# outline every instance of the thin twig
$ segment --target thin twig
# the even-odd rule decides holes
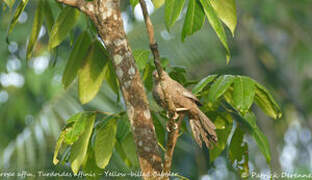
[[[160,84],[162,88],[163,94],[164,92],[165,101],[167,102],[168,110],[170,114],[171,117],[173,117],[175,114],[175,107],[173,102],[168,94],[164,89],[163,81],[162,81],[164,76],[163,75],[164,70],[163,69],[161,65],[157,42],[155,41],[154,34],[154,30],[152,22],[148,14],[147,7],[145,1],[146,0],[139,0],[143,14],[149,38],[150,48],[153,54],[154,58],[154,63],[159,76],[161,79]],[[170,119],[174,119],[172,118],[170,118]]]

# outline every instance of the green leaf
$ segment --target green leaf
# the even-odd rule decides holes
[[[7,36],[11,33],[16,24],[21,13],[22,13],[26,6],[29,0],[21,0],[17,8],[16,9],[16,10],[12,19],[9,26]]]
[[[226,55],[227,63],[229,63],[230,57],[230,51],[227,43],[227,39],[225,31],[221,22],[215,12],[211,5],[209,0],[200,0],[201,3],[205,13],[207,17],[210,24],[215,31],[217,35],[224,47],[226,51]]]
[[[151,63],[147,63],[145,69],[144,68],[143,78],[144,84],[147,90],[151,91],[153,87],[153,81],[152,74],[155,69],[156,68],[152,66]]]
[[[234,36],[235,30],[237,24],[236,5],[235,0],[210,0],[211,4],[218,16],[231,31],[233,36]]]
[[[103,126],[96,129],[96,134],[94,152],[95,150],[96,163],[98,167],[104,169],[107,165],[108,164],[111,157],[116,140],[116,132],[117,128],[116,119],[112,118],[114,119],[109,119],[109,121]]]
[[[26,55],[26,59],[30,60],[29,59],[31,58],[33,50],[38,39],[39,34],[43,21],[43,14],[42,16],[43,10],[43,4],[42,0],[39,0],[38,3],[36,10],[32,27],[31,34],[27,47]]]
[[[224,75],[219,77],[218,77],[215,82],[211,85],[211,87],[209,91],[208,97],[209,103],[213,103],[217,101],[217,99],[223,95],[228,89],[232,84],[235,78],[234,76],[230,75]]]
[[[139,0],[130,0],[130,3],[133,9],[135,8],[135,7],[139,2]]]
[[[56,20],[52,28],[49,40],[48,49],[51,50],[57,46],[66,38],[68,34],[76,24],[78,21],[80,13],[76,8],[73,8],[69,6],[66,6],[60,13],[56,19]]]
[[[138,159],[136,151],[136,147],[133,136],[132,137],[132,133],[130,133],[122,140],[121,145],[121,146],[123,150],[126,155],[127,158],[127,160],[128,158],[131,163],[133,167],[138,167],[139,165]]]
[[[217,75],[208,75],[208,76],[204,78],[196,84],[192,90],[192,93],[195,95],[199,94],[203,89],[217,77]]]
[[[62,81],[65,88],[68,88],[69,84],[70,85],[77,75],[78,72],[80,68],[84,63],[84,62],[86,59],[91,42],[91,39],[87,31],[83,31],[85,32],[82,32],[78,38],[78,39],[74,46],[73,50],[72,50],[65,68],[65,72],[64,70]]]
[[[130,132],[130,123],[129,123],[127,115],[123,115],[119,121],[118,120],[117,130],[117,134],[116,136],[119,141],[122,141]]]
[[[59,151],[61,148],[64,140],[65,138],[66,130],[67,129],[63,130],[60,134],[58,139],[56,143],[54,154],[53,159],[53,163],[54,165],[58,164],[59,160],[57,158]]]
[[[255,99],[255,103],[269,116],[275,119],[281,118],[282,114],[279,106],[274,99],[267,89],[258,83],[255,83],[256,87]]]
[[[244,136],[245,132],[239,127],[237,127],[235,131],[231,140],[228,153],[230,162],[231,162],[233,168],[235,168],[239,173],[242,178],[244,178],[248,177],[249,173],[248,159],[248,145],[245,141],[244,143]]]
[[[187,35],[188,36],[192,35],[192,34],[201,29],[205,21],[205,14],[201,6],[197,0],[190,0],[188,6],[187,12],[186,14],[184,23],[182,31],[182,40],[183,42]]]
[[[150,51],[148,50],[141,49],[137,49],[133,51],[133,55],[135,59],[137,65],[139,69],[139,70],[143,70],[145,68],[146,64],[149,59],[148,60],[150,53]]]
[[[234,84],[233,89],[234,87],[233,96],[233,101],[234,107],[242,113],[244,114],[244,113],[248,112],[248,111],[252,104],[254,99],[255,93],[255,85],[253,80],[247,77],[241,76],[237,76],[234,81]]]
[[[71,168],[75,175],[76,174],[77,174],[79,170],[81,165],[84,161],[86,157],[89,143],[93,128],[95,120],[95,114],[93,114],[93,115],[89,117],[87,125],[84,132],[81,136],[78,141],[74,143],[72,147],[70,156]]]
[[[165,0],[152,0],[152,2],[154,6],[156,9],[162,6],[165,2]]]
[[[51,34],[51,32],[54,22],[54,17],[48,0],[43,0],[43,14],[45,19],[46,27],[48,28],[46,28],[49,34]]]
[[[86,127],[89,118],[95,114],[93,113],[79,112],[81,113],[76,114],[69,119],[68,122],[68,123],[72,123],[71,127],[67,132],[65,135],[64,143],[65,141],[65,143],[70,145],[77,141],[79,138],[83,133]]]
[[[185,1],[186,0],[166,0],[165,3],[165,22],[168,30],[173,26],[180,15],[182,11]]]
[[[256,142],[260,150],[266,159],[267,163],[270,164],[271,158],[270,150],[270,146],[267,138],[263,133],[258,127],[256,123],[256,119],[255,115],[251,112],[249,112],[243,117],[244,119],[248,124],[250,126],[252,135]]]
[[[3,0],[4,3],[10,8],[12,8],[15,2],[15,0]]]
[[[114,69],[112,62],[113,61],[108,61],[108,62],[105,67],[104,70],[105,73],[104,73],[105,78],[104,78],[114,92],[119,96],[119,86],[117,77],[115,72]],[[107,57],[108,59],[108,55],[107,53]]]
[[[158,141],[161,145],[164,145],[165,144],[165,140],[166,134],[165,129],[162,125],[159,118],[158,117],[155,113],[156,112],[151,111],[153,123],[154,124],[157,137]]]
[[[108,56],[106,51],[100,42],[96,41],[91,45],[91,48],[88,55],[87,55],[85,64],[80,69],[78,72],[78,91],[80,102],[83,104],[87,103],[93,99],[96,95],[100,89],[103,81],[105,77],[105,73],[104,68],[108,60]]]
[[[226,113],[221,113],[223,114],[219,114],[213,119],[217,119],[215,120],[220,123],[222,120],[223,124],[223,127],[220,129],[216,129],[218,140],[217,144],[210,150],[209,151],[210,162],[212,162],[222,153],[226,146],[228,137],[229,137],[233,125],[233,121],[231,115]]]

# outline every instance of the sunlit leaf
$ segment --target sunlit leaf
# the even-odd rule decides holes
[[[210,162],[212,162],[222,153],[226,146],[228,137],[229,137],[230,133],[232,128],[233,122],[232,118],[230,114],[222,113],[224,114],[217,114],[214,118],[216,122],[217,120],[220,124],[221,120],[223,123],[223,127],[219,129],[217,128],[216,131],[218,139],[218,141],[215,146],[211,149],[209,150],[209,154]],[[222,126],[218,126],[216,127],[221,127]]]
[[[234,76],[230,75],[224,75],[219,77],[218,77],[215,82],[211,85],[211,87],[209,91],[208,98],[210,103],[212,103],[216,102],[218,98],[222,96],[228,89],[232,84],[235,78]]]
[[[67,36],[72,29],[76,24],[78,21],[80,13],[76,8],[73,8],[69,6],[66,6],[60,13],[56,19],[56,20],[52,28],[49,40],[48,48],[51,50],[60,44]]]
[[[106,51],[100,42],[96,41],[92,44],[92,46],[86,58],[86,62],[85,62],[84,66],[81,67],[78,73],[78,89],[80,102],[83,104],[87,103],[93,99],[96,95],[100,89],[100,88],[105,77],[105,73],[104,68],[108,60],[108,58],[107,53],[105,56]]]
[[[201,80],[199,80],[201,81],[197,83],[192,90],[192,93],[195,95],[199,94],[203,89],[217,77],[217,75],[210,75],[206,77]]]
[[[152,2],[155,8],[158,8],[162,6],[165,2],[165,0],[152,0]]]
[[[268,164],[270,164],[271,160],[270,146],[267,138],[263,133],[258,127],[256,123],[256,118],[255,116],[251,111],[244,116],[244,119],[248,124],[251,128],[251,133],[257,144],[260,150],[263,154]]]
[[[244,136],[245,132],[239,127],[237,127],[234,133],[230,143],[228,154],[230,156],[228,156],[232,166],[237,170],[242,178],[244,178],[248,177],[249,173],[248,159],[248,145],[245,141],[244,143]]]
[[[235,30],[237,24],[236,5],[235,0],[210,0],[211,4],[218,16],[228,27],[231,31],[233,36],[234,36]]]
[[[206,0],[200,0],[201,3],[205,13],[207,17],[210,24],[215,31],[220,40],[224,47],[226,51],[227,64],[229,62],[230,58],[230,51],[227,43],[227,39],[225,31],[221,22],[215,12],[210,3],[210,1]]]
[[[133,51],[133,55],[135,59],[137,65],[139,69],[139,70],[143,70],[145,67],[149,57],[150,53],[150,51],[148,50],[141,49],[137,49]]]
[[[43,14],[45,19],[46,27],[48,28],[46,28],[49,34],[50,34],[54,23],[54,17],[48,0],[43,0]]]
[[[63,142],[65,138],[66,131],[64,129],[60,134],[55,146],[55,149],[53,159],[53,163],[54,165],[58,164],[59,160],[57,158],[60,148],[61,149]]]
[[[35,46],[38,39],[39,34],[43,21],[43,4],[42,0],[39,0],[38,3],[35,14],[32,27],[31,33],[27,47],[26,56],[27,59],[29,60],[31,58],[33,50]]]
[[[72,123],[70,131],[69,129],[65,135],[65,137],[64,142],[68,144],[72,144],[78,140],[79,138],[83,133],[86,128],[89,118],[95,114],[92,113],[81,112],[71,117],[68,121],[68,123]]]
[[[29,0],[21,0],[17,8],[16,9],[16,10],[12,19],[8,28],[8,31],[7,36],[11,33],[17,22],[19,17],[25,8]]]
[[[110,160],[113,150],[116,140],[116,132],[117,128],[116,119],[113,118],[108,120],[108,121],[105,125],[100,127],[96,129],[96,134],[94,150],[95,152],[96,162],[97,166],[103,169],[106,167]]]
[[[77,174],[83,161],[85,160],[88,148],[89,142],[92,132],[95,120],[95,114],[94,114],[89,118],[84,132],[81,136],[78,141],[74,143],[72,147],[70,156],[71,168],[75,175],[76,174]]]
[[[258,83],[256,83],[256,87],[255,102],[267,115],[275,119],[281,118],[282,114],[279,106],[276,102],[268,90],[264,87]]]
[[[233,89],[234,87],[233,94],[233,103],[236,109],[237,108],[240,112],[244,113],[248,111],[252,104],[254,99],[255,93],[255,85],[253,80],[247,77],[241,76],[237,76],[234,81],[234,84]]]
[[[77,42],[76,42],[67,62],[64,73],[62,79],[63,84],[66,89],[69,85],[70,85],[77,75],[78,71],[80,68],[84,63],[86,59],[87,54],[90,47],[91,41],[91,39],[88,33],[89,32],[83,31],[78,38]]]
[[[186,0],[166,0],[165,5],[165,22],[168,30],[173,26],[180,15],[182,11],[185,1]]]
[[[205,14],[201,6],[197,0],[190,0],[188,6],[187,12],[186,14],[184,23],[182,31],[182,40],[183,42],[187,35],[188,36],[192,35],[192,34],[201,29],[205,21]]]

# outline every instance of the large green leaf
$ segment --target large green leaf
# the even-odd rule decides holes
[[[81,112],[71,117],[68,121],[68,123],[72,123],[71,127],[67,132],[65,135],[65,137],[64,142],[68,144],[72,144],[78,140],[79,138],[83,133],[85,129],[87,124],[90,117],[94,115],[94,113],[85,112]]]
[[[228,89],[232,84],[235,78],[234,76],[230,75],[224,75],[219,77],[218,77],[215,82],[211,85],[211,87],[209,91],[208,97],[209,103],[213,103],[217,101],[217,99],[223,95]]]
[[[104,78],[114,92],[119,96],[119,86],[117,77],[115,72],[114,69],[112,62],[113,61],[108,61],[108,62],[105,67],[104,70],[105,77]],[[108,58],[108,54],[106,54],[107,59]]]
[[[106,51],[100,42],[96,41],[92,44],[92,45],[90,50],[87,56],[85,64],[80,69],[78,73],[78,89],[80,102],[83,104],[87,103],[93,99],[99,91],[105,76],[105,74],[104,67],[108,60],[107,52]]]
[[[89,48],[91,43],[91,39],[87,31],[83,31],[85,32],[82,32],[78,38],[78,39],[74,46],[73,50],[72,50],[70,55],[66,66],[65,69],[62,80],[64,87],[66,88],[70,85],[77,75],[78,71],[82,65],[83,65],[85,60],[88,53]]]
[[[64,139],[65,139],[66,129],[62,131],[59,136],[55,146],[55,149],[53,157],[53,163],[54,165],[58,164],[59,160],[57,158],[59,152],[62,146]]]
[[[33,22],[32,30],[31,31],[31,35],[29,39],[28,46],[27,44],[26,58],[29,59],[31,58],[33,50],[38,39],[39,34],[43,21],[43,4],[42,0],[39,0],[38,3],[35,14]]]
[[[196,84],[192,90],[192,93],[195,95],[199,94],[203,89],[217,77],[217,75],[210,75],[206,77],[201,80]]]
[[[244,136],[245,132],[239,127],[237,127],[234,133],[230,143],[228,154],[229,159],[233,167],[234,168],[238,171],[241,177],[244,178],[248,177],[249,173],[248,158],[248,145],[245,141],[244,143]]]
[[[113,150],[116,140],[116,132],[117,128],[116,119],[113,118],[108,120],[108,121],[105,125],[100,127],[96,129],[96,134],[94,150],[95,152],[96,162],[97,166],[103,169],[106,167],[110,160]]]
[[[17,8],[16,9],[16,10],[12,19],[8,28],[8,31],[7,36],[11,33],[17,22],[19,17],[25,8],[29,0],[21,0]]]
[[[93,115],[89,117],[88,122],[87,124],[84,132],[76,143],[74,143],[72,147],[70,156],[71,168],[75,175],[76,174],[77,174],[79,170],[81,165],[84,161],[86,157],[87,152],[89,143],[93,128],[95,120],[95,114],[93,114]]]
[[[141,49],[137,49],[133,51],[133,55],[135,59],[137,65],[140,71],[144,69],[148,60],[150,53],[150,51],[148,50]]]
[[[152,2],[155,8],[158,8],[162,6],[165,2],[165,0],[152,0]]]
[[[201,29],[205,21],[205,14],[201,6],[197,0],[190,0],[188,6],[187,12],[186,14],[184,23],[182,31],[182,40],[183,42],[187,35],[188,36],[192,35],[192,34]]]
[[[205,13],[208,19],[208,20],[212,27],[215,31],[220,40],[224,47],[226,51],[227,64],[229,62],[230,58],[230,51],[227,43],[227,39],[225,31],[221,22],[215,12],[211,5],[209,0],[200,0],[201,3]]]
[[[152,111],[151,113],[152,115],[153,124],[154,124],[157,137],[158,141],[161,145],[164,145],[165,141],[166,134],[165,129],[161,123],[160,119],[159,118],[156,114],[156,113]]]
[[[218,140],[217,144],[212,148],[214,149],[209,150],[209,154],[210,162],[212,162],[222,153],[226,146],[229,135],[230,135],[233,123],[233,121],[231,115],[226,113],[221,113],[223,114],[216,114],[218,115],[214,116],[215,122],[217,124],[222,124],[222,126],[218,125],[215,126],[217,127],[216,131],[218,139]]]
[[[54,17],[48,0],[43,0],[43,14],[45,19],[46,27],[48,28],[46,28],[49,34],[50,34],[54,23]]]
[[[258,83],[256,83],[256,87],[255,102],[267,115],[275,119],[280,118],[282,115],[281,111],[279,106],[274,99],[267,89]]]
[[[186,0],[166,0],[165,5],[165,22],[168,30],[173,26],[180,15],[182,11],[185,1]]]
[[[69,6],[66,6],[60,13],[56,19],[56,20],[52,28],[49,40],[48,48],[51,50],[55,47],[59,45],[67,36],[72,29],[76,24],[78,21],[80,13],[76,8],[73,8]]]
[[[129,159],[129,162],[130,160],[132,166],[134,167],[138,167],[139,163],[138,164],[138,159],[136,151],[136,147],[132,133],[130,133],[122,140],[121,145],[121,146],[123,150],[126,155],[127,159]]]
[[[233,89],[234,87],[233,94],[233,103],[236,109],[238,109],[242,114],[247,113],[253,102],[255,94],[255,85],[253,80],[247,77],[241,76],[236,76],[235,81],[234,79],[234,84]]]
[[[218,16],[228,27],[231,31],[233,36],[234,36],[235,30],[237,24],[236,5],[235,0],[210,0],[211,4]]]
[[[257,144],[260,150],[263,154],[268,164],[270,164],[271,159],[270,146],[267,138],[263,133],[258,127],[256,123],[256,119],[255,115],[251,112],[249,112],[243,117],[244,119],[250,127],[251,129],[251,133]]]

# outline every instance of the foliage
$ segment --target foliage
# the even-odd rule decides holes
[[[209,152],[211,162],[215,159],[227,148],[230,162],[244,178],[248,172],[248,144],[243,140],[246,133],[251,134],[269,164],[271,156],[267,139],[257,125],[252,109],[253,102],[257,105],[269,116],[276,119],[281,117],[281,110],[267,89],[249,77],[236,75],[209,75],[196,83],[192,90],[204,103],[202,110],[213,120],[217,127],[219,142],[214,149]],[[70,163],[73,172],[77,173],[81,166],[85,169],[95,165],[103,170],[108,164],[113,153],[117,153],[129,168],[138,167],[135,147],[130,130],[130,126],[125,123],[127,118],[123,110],[109,115],[91,111],[83,111],[71,117],[61,132],[55,148],[53,164],[59,163],[58,155],[61,151],[63,155],[61,159],[61,163]],[[93,100],[100,90],[104,79],[113,91],[119,96],[118,83],[107,52],[103,45],[91,34],[88,26],[79,36],[69,57],[63,76],[63,85],[67,89],[77,76],[78,78],[78,95],[81,103],[85,104]],[[228,27],[234,36],[236,25],[236,7],[234,1],[230,0],[217,1],[195,0],[189,0],[182,30],[182,40],[200,30],[203,26],[206,17],[226,50],[228,63],[230,52],[227,41],[226,32],[223,26],[222,21]],[[60,11],[54,22],[53,14],[41,11],[39,7],[48,6],[47,2],[39,1],[33,24],[33,28],[27,48],[27,59],[31,58],[39,33],[40,28],[44,20],[50,33],[48,46],[49,50],[57,47],[69,36],[79,19],[79,12],[71,7],[60,8]],[[135,49],[133,53],[147,90],[151,90],[153,66],[150,60],[151,56],[147,50]],[[165,5],[165,19],[166,27],[170,30],[178,19],[185,5],[185,1],[174,1],[166,0],[165,2],[159,1],[154,1],[156,8]],[[173,78],[186,86],[194,83],[185,77],[186,69],[168,64],[166,69]],[[153,117],[158,140],[160,144],[164,144],[165,131],[164,124],[165,119],[159,115],[164,112],[154,111]],[[26,6],[28,1],[21,1],[9,26],[8,34],[12,31],[20,14]],[[139,1],[130,1],[132,6],[136,5]],[[243,131],[237,127],[243,127],[247,130]],[[11,2],[5,1],[12,8]],[[230,136],[233,128],[234,135]],[[104,145],[108,148],[102,149]]]

